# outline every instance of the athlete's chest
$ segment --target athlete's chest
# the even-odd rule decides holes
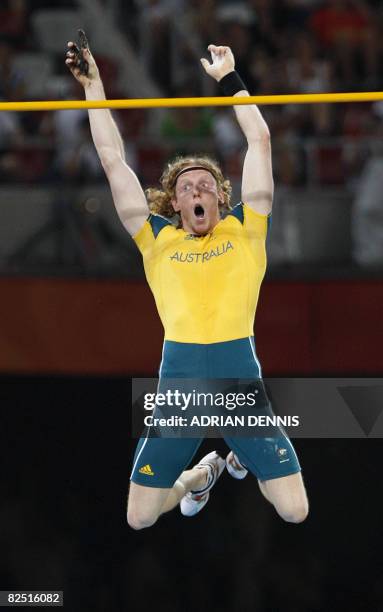
[[[179,294],[197,297],[202,301],[213,301],[214,296],[227,295],[227,292],[238,291],[242,293],[247,287],[252,267],[247,261],[249,256],[245,245],[235,231],[220,231],[201,237],[197,237],[180,232],[171,240],[163,242],[162,247],[156,258],[156,263],[152,270],[150,281],[154,292],[159,291],[166,295],[170,293],[174,296]]]
[[[210,236],[201,238],[186,234],[185,238],[178,240],[166,249],[164,265],[168,266],[176,271],[185,267],[197,268],[204,266],[208,268],[215,267],[220,263],[230,265],[236,258],[239,254],[240,248],[239,242],[233,237],[225,236]]]

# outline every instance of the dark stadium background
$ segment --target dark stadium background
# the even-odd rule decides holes
[[[3,589],[63,589],[66,610],[194,610],[248,610],[304,612],[318,610],[381,610],[381,541],[382,535],[380,477],[381,440],[296,440],[296,447],[301,459],[311,504],[311,512],[305,524],[293,525],[283,523],[262,497],[253,478],[238,483],[224,473],[203,513],[192,519],[183,518],[178,509],[162,517],[151,529],[135,532],[126,525],[125,503],[133,445],[129,435],[129,381],[122,378],[56,378],[8,377],[1,380],[1,454],[2,476],[1,584]],[[206,448],[217,446],[214,440],[208,440]]]
[[[86,116],[77,123],[78,142],[70,145],[84,157],[66,159],[60,129],[49,114],[22,114],[0,132],[0,590],[64,590],[65,608],[71,612],[144,610],[278,612],[383,611],[381,439],[295,440],[311,504],[309,518],[301,525],[284,524],[260,494],[254,477],[238,483],[224,473],[202,515],[188,520],[176,508],[150,529],[134,532],[126,524],[126,497],[135,442],[131,437],[130,377],[155,375],[160,358],[162,330],[132,242],[119,226],[101,170],[94,163]],[[68,0],[4,0],[0,4],[0,98],[5,99],[82,98],[82,92],[74,87],[63,66],[68,23],[86,28],[110,97],[209,95],[216,92],[201,77],[195,51],[216,40],[230,43],[236,52],[237,64],[252,93],[298,93],[297,58],[312,44],[311,67],[331,91],[383,91],[381,1],[335,2],[280,0],[235,2],[109,1],[93,1],[94,16],[76,12],[87,3]],[[381,158],[382,107],[369,105],[335,105],[319,117],[306,107],[265,111],[272,135],[276,189],[276,207],[270,243],[270,264],[259,303],[255,329],[258,351],[266,376],[383,376],[382,263],[383,218],[379,205],[370,219],[356,187],[372,188],[365,168]],[[142,111],[122,112],[117,116],[137,172],[145,186],[155,183],[168,156],[197,147],[212,153],[224,145],[216,136],[213,114],[149,115]],[[129,78],[116,79],[121,66],[102,37],[109,27],[124,38],[140,58]],[[219,158],[238,195],[242,146],[233,139]],[[339,48],[327,9],[332,4],[349,35]],[[216,447],[224,452],[223,442],[208,440],[199,452]],[[194,35],[190,49],[184,42],[185,31]],[[183,17],[177,28],[172,13]],[[281,68],[287,60],[289,80]]]

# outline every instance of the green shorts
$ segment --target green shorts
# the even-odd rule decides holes
[[[260,365],[256,355],[253,337],[205,345],[165,341],[159,379],[174,378],[197,379],[260,379],[262,374]],[[134,457],[131,480],[139,485],[162,488],[171,488],[179,476],[189,465],[204,438],[172,438],[150,437],[150,427],[144,436],[139,440]],[[281,429],[275,428],[272,437],[223,437],[227,445],[237,456],[241,463],[261,481],[278,478],[299,472],[301,468],[295,451],[289,439]]]

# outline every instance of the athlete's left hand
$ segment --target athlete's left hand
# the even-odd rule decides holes
[[[216,46],[212,44],[208,46],[208,50],[211,54],[212,61],[211,65],[208,60],[204,58],[200,60],[206,72],[215,79],[219,81],[226,75],[234,70],[235,64],[235,59],[230,47],[224,46]]]

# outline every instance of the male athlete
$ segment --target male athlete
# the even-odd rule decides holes
[[[235,113],[248,145],[243,167],[242,202],[231,209],[230,204],[231,187],[215,161],[203,156],[180,157],[168,164],[161,178],[162,189],[149,189],[146,197],[135,174],[126,164],[122,139],[109,110],[88,110],[93,140],[110,185],[116,209],[123,224],[135,241],[143,256],[145,271],[166,333],[159,378],[261,379],[261,371],[254,347],[253,326],[258,296],[266,265],[265,242],[273,195],[270,136],[267,126],[256,105],[234,106]],[[209,493],[225,467],[234,478],[243,479],[250,470],[257,478],[262,493],[284,520],[296,523],[303,521],[308,514],[308,503],[297,457],[291,443],[281,430],[275,438],[224,438],[231,450],[225,461],[214,450],[191,469],[187,469],[202,439],[141,438],[134,459],[128,503],[128,524],[135,529],[150,527],[162,514],[179,505],[184,516],[193,516],[203,508],[209,498]],[[104,100],[105,94],[99,72],[85,39],[80,49],[69,41],[66,63],[75,77],[84,86],[86,100]],[[204,70],[221,85],[224,95],[249,96],[248,92],[234,68],[234,57],[229,47],[210,45],[211,62],[201,59]],[[178,228],[167,219],[179,214]]]

